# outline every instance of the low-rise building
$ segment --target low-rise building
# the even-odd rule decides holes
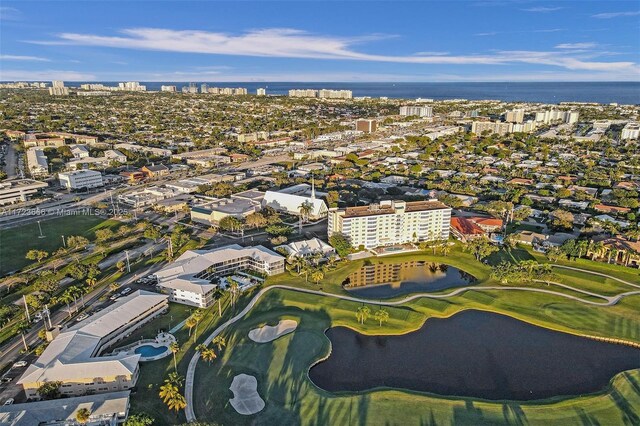
[[[7,426],[25,426],[44,425],[55,426],[78,425],[76,414],[82,409],[87,409],[90,413],[87,425],[96,425],[113,426],[124,423],[129,413],[129,402],[130,390],[124,391],[66,398],[62,400],[49,400],[0,406],[0,424]]]
[[[189,250],[184,253],[174,262],[165,267],[156,273],[159,285],[168,294],[171,301],[204,308],[210,306],[214,301],[214,293],[217,288],[219,279],[237,272],[246,271],[267,275],[276,275],[284,272],[285,258],[278,254],[262,246],[245,247],[235,244],[211,250]]]
[[[114,355],[102,355],[106,350],[141,326],[167,310],[167,296],[139,290],[81,322],[60,332],[33,363],[29,365],[17,383],[22,386],[28,399],[39,399],[38,388],[45,382],[60,381],[61,385],[60,389],[62,396],[76,396],[128,390],[135,386],[139,372],[138,363],[141,356],[138,354],[118,353]]]
[[[196,222],[208,224],[212,225],[217,224],[223,219],[230,216],[235,217],[240,219],[245,217],[252,213],[257,212],[260,208],[260,202],[256,202],[247,199],[234,197],[214,200],[195,206],[191,208],[191,219]]]
[[[308,240],[292,242],[288,244],[279,246],[278,249],[280,248],[288,253],[288,257],[309,257],[315,255],[320,255],[323,257],[327,257],[335,253],[335,249],[331,246],[318,238],[313,238]]]
[[[47,176],[49,172],[48,160],[42,149],[38,148],[31,148],[27,150],[27,160],[29,172],[31,173],[32,177],[36,177]]]
[[[100,172],[92,170],[77,170],[68,172],[59,173],[58,176],[61,187],[74,190],[94,188],[104,186],[103,178]]]
[[[29,179],[18,179],[14,180],[9,180],[0,182],[0,205],[6,205],[26,201],[33,195],[40,193],[42,189],[48,187],[47,183]]]
[[[315,192],[314,190],[310,196],[285,193],[286,189],[282,191],[266,191],[264,198],[262,202],[263,207],[270,207],[277,211],[283,212],[297,216],[301,214],[301,206],[308,204],[310,205],[310,210],[307,216],[311,219],[317,219],[326,216],[328,210],[325,202],[323,200],[315,198]]]

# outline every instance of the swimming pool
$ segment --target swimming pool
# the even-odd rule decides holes
[[[169,349],[165,346],[161,346],[157,347],[149,345],[143,345],[136,348],[134,352],[141,355],[146,358],[150,357],[154,357],[165,353]]]

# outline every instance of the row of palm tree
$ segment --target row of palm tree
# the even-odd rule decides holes
[[[223,348],[227,345],[226,339],[223,336],[219,335],[212,340],[213,345],[217,346],[218,350],[218,354],[216,354],[215,348],[209,348],[206,344],[201,344],[196,347],[196,350],[199,352],[202,359],[210,363],[211,362],[216,359],[219,353],[221,353]]]
[[[362,326],[371,315],[371,311],[369,307],[365,305],[358,307],[356,313],[356,317],[359,322]],[[379,322],[379,326],[381,327],[383,323],[388,321],[389,317],[389,313],[385,308],[380,307],[374,314],[374,319]]]
[[[200,309],[197,309],[186,321],[185,323],[189,329],[189,337],[191,337],[191,332],[193,327],[194,328],[195,326],[194,340],[197,340],[197,335],[199,322],[203,319],[204,315],[204,311]]]

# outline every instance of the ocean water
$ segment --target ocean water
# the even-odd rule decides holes
[[[531,82],[423,83],[379,83],[279,82],[227,82],[223,83],[205,82],[211,87],[246,87],[250,93],[255,94],[258,87],[267,88],[267,94],[276,95],[286,95],[289,89],[311,88],[316,89],[343,89],[352,90],[354,96],[383,97],[408,99],[423,98],[430,98],[438,100],[453,99],[484,100],[491,99],[512,102],[522,101],[547,103],[551,104],[570,101],[603,103],[640,104],[640,82]],[[189,83],[181,82],[140,82],[146,85],[148,90],[160,90],[160,85],[175,85],[179,90]],[[67,82],[67,86],[78,86],[81,82]],[[101,82],[107,85],[117,85],[117,82]],[[201,82],[194,82],[200,87]]]

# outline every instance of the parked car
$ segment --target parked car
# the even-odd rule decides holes
[[[120,294],[124,296],[125,295],[126,295],[132,291],[133,290],[129,287],[128,287],[123,290],[122,290]]]
[[[35,323],[40,321],[44,318],[43,317],[41,313],[36,313],[38,314],[34,315],[33,322]]]
[[[0,379],[0,382],[4,383],[8,383],[12,381],[14,379],[11,377],[2,377],[4,378]]]
[[[113,294],[110,298],[110,300],[114,301],[115,300],[117,299],[122,295],[118,294]]]
[[[14,403],[14,399],[12,398],[10,398],[6,400],[3,405],[6,406],[12,405]]]
[[[82,321],[88,318],[90,316],[85,313],[84,313],[80,315],[76,318],[77,323],[78,322]]]
[[[13,368],[19,368],[27,366],[29,364],[25,361],[19,361],[13,364]]]

